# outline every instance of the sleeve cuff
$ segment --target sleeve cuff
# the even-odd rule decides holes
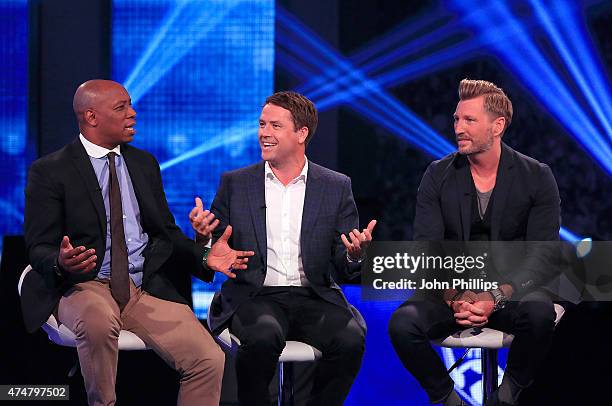
[[[346,256],[346,258],[349,263],[361,264],[365,259],[366,257],[365,255],[360,258],[359,260],[355,260],[351,258],[347,251]]]
[[[211,249],[209,245],[210,245],[210,243],[203,247],[202,262],[202,266],[206,269],[210,269],[207,264],[208,255],[209,255]]]

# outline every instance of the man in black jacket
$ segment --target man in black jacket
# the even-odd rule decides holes
[[[464,79],[459,86],[459,102],[454,115],[454,127],[459,150],[429,165],[418,190],[414,240],[431,241],[554,241],[559,239],[560,215],[560,201],[556,182],[549,167],[508,147],[501,140],[512,118],[512,104],[502,90],[490,82]],[[409,300],[396,310],[390,321],[389,331],[393,345],[403,364],[423,386],[433,403],[449,405],[462,404],[444,365],[428,340],[444,337],[462,328],[486,325],[515,335],[502,384],[489,403],[516,404],[520,391],[532,382],[537,365],[543,360],[553,332],[555,315],[553,304],[549,296],[540,288],[556,274],[546,259],[546,253],[528,248],[528,253],[512,273],[501,276],[498,289],[481,291],[446,289],[437,300],[430,298]]]
[[[175,223],[164,194],[159,166],[153,155],[126,144],[134,138],[135,113],[128,93],[120,84],[111,81],[93,80],[84,83],[76,91],[73,104],[81,132],[78,139],[56,152],[34,162],[30,169],[26,189],[25,236],[29,259],[33,269],[24,279],[21,298],[25,323],[29,331],[35,331],[54,311],[59,321],[75,333],[80,364],[90,405],[110,405],[115,403],[115,387],[119,333],[122,329],[134,332],[167,363],[179,372],[181,381],[178,404],[218,405],[225,356],[170,282],[170,273],[189,272],[206,281],[212,280],[215,270],[226,273],[234,263],[248,253],[232,251],[227,244],[231,229],[210,250],[186,237]],[[204,235],[209,239],[216,224],[211,217],[198,217],[197,221],[204,224]],[[246,268],[244,259],[237,268]]]

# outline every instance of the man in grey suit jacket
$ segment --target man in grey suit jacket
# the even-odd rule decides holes
[[[310,100],[294,92],[280,92],[268,97],[261,113],[258,136],[264,162],[224,174],[210,211],[222,222],[213,235],[218,236],[230,223],[233,228],[232,246],[256,251],[248,263],[248,270],[235,272],[224,284],[212,303],[210,324],[217,333],[227,326],[241,341],[236,360],[239,402],[244,405],[270,405],[268,389],[280,354],[287,339],[296,339],[314,346],[322,352],[309,403],[315,405],[341,405],[346,397],[360,366],[364,347],[365,323],[356,310],[350,306],[336,282],[342,277],[351,278],[358,274],[375,225],[374,219],[362,232],[358,230],[358,216],[348,177],[310,162],[305,158],[305,149],[317,126],[317,110]],[[235,266],[244,265],[245,260],[237,259]]]

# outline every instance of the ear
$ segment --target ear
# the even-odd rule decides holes
[[[492,130],[494,136],[500,136],[503,132],[505,127],[506,121],[504,117],[500,116],[501,117],[498,117],[493,121]]]
[[[85,122],[89,125],[93,127],[97,127],[97,120],[95,111],[91,109],[87,109],[83,114],[83,118]]]
[[[300,144],[304,144],[308,136],[309,132],[308,128],[305,126],[298,130],[298,141]]]

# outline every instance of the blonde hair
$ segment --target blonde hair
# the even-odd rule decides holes
[[[502,134],[507,129],[511,122],[513,114],[513,110],[512,103],[502,89],[496,86],[494,83],[482,80],[477,80],[463,79],[460,83],[458,92],[460,100],[469,100],[480,96],[484,96],[484,107],[485,111],[495,117],[505,117],[505,125]]]

